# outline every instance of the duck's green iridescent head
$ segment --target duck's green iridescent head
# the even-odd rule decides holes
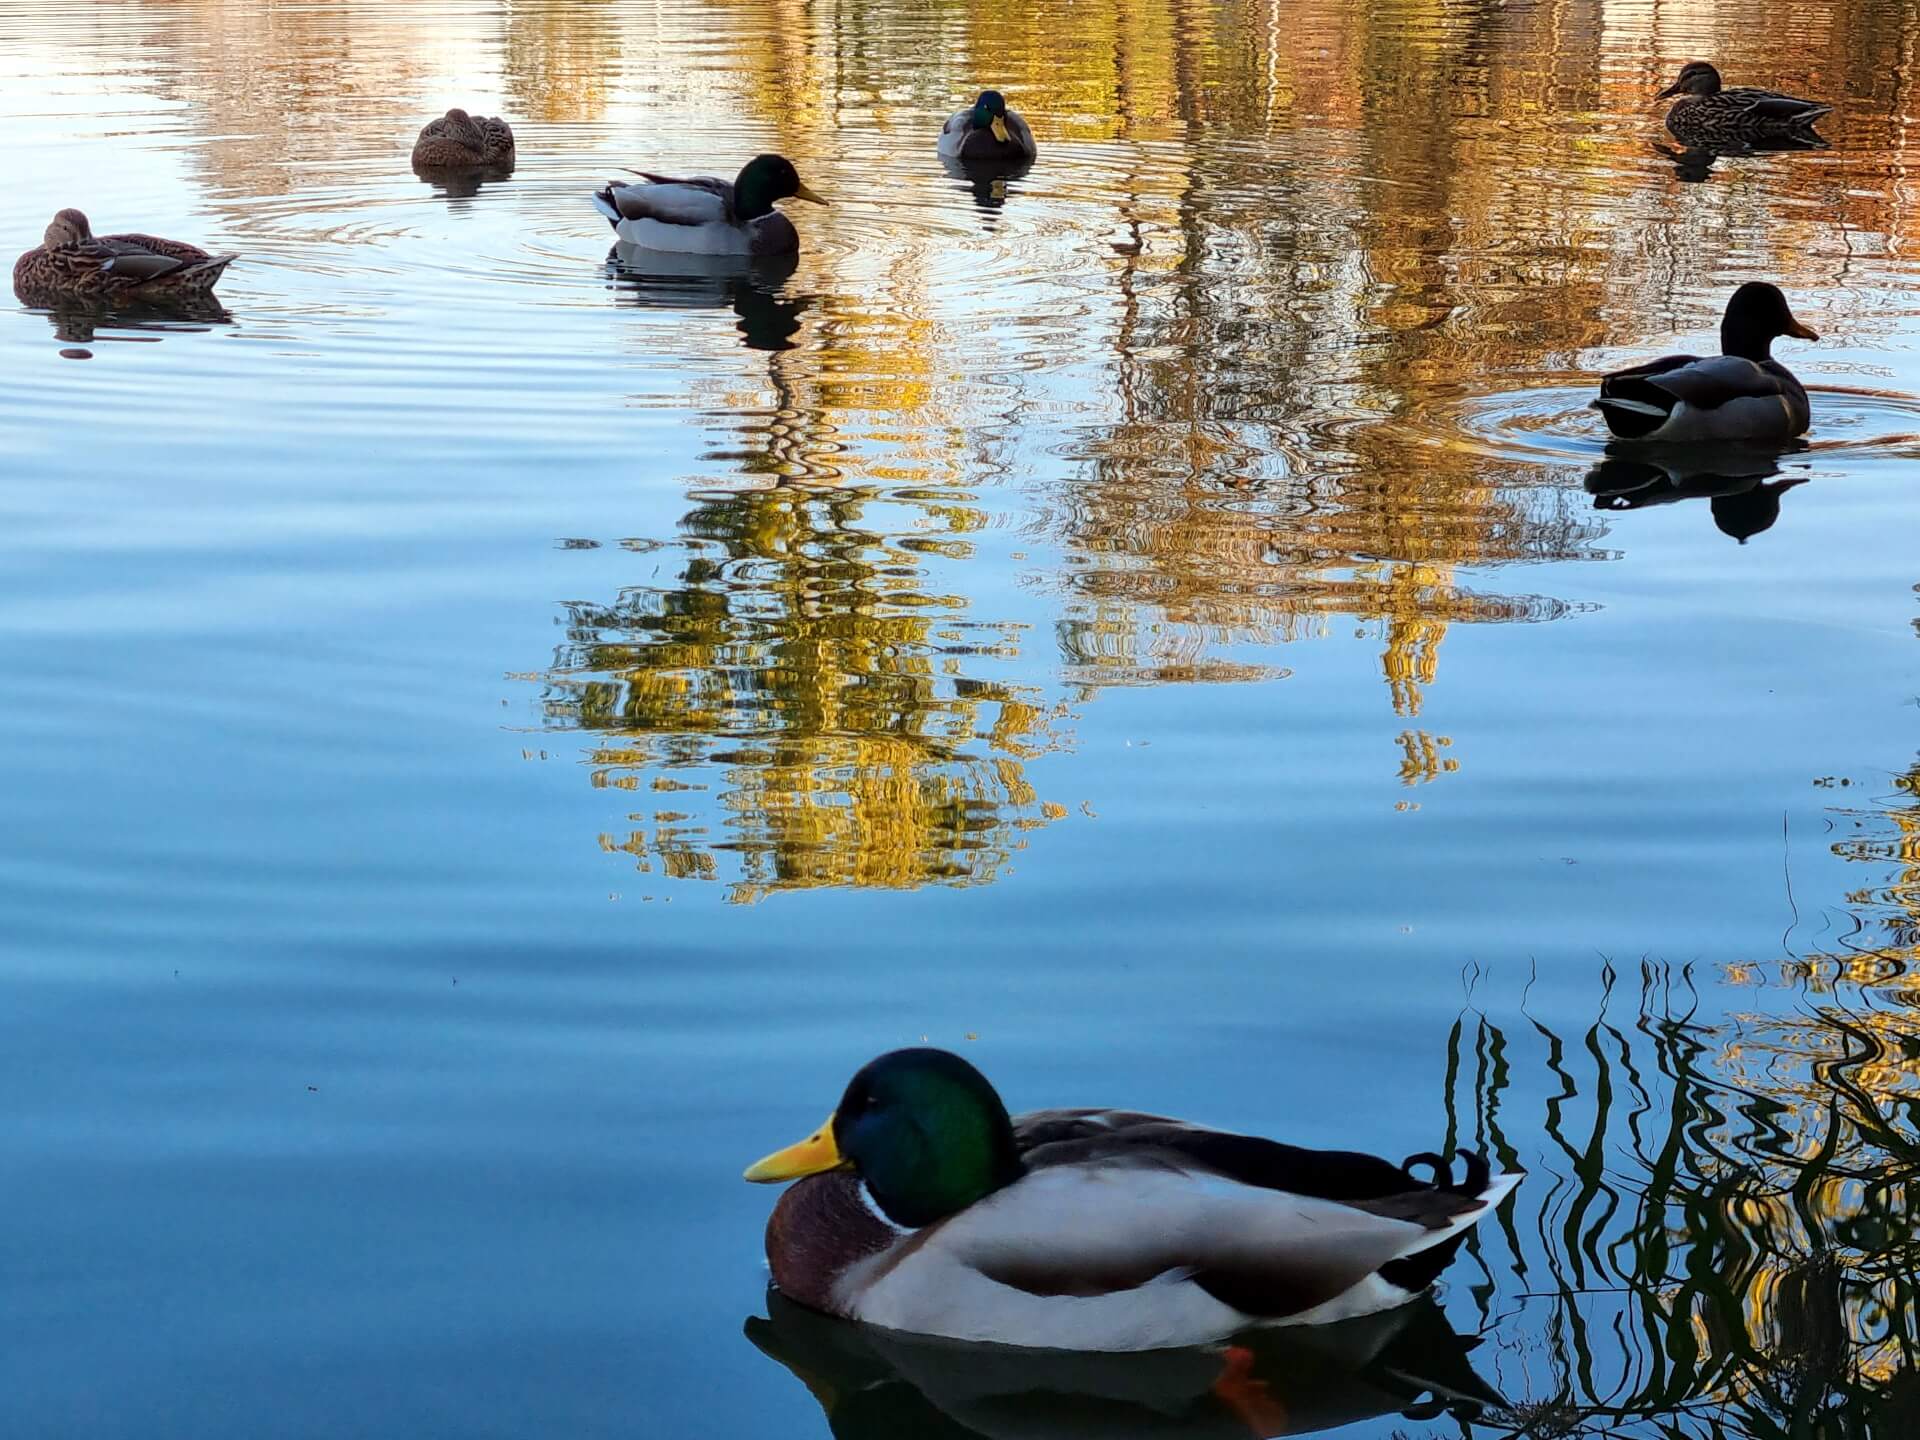
[[[975,129],[990,129],[996,138],[1004,144],[1010,140],[1006,120],[1008,108],[1003,94],[995,90],[985,90],[979,95],[973,107],[971,122]]]
[[[1014,1180],[1021,1172],[1007,1110],[989,1082],[969,1063],[951,1052],[917,1047],[883,1054],[856,1074],[829,1120],[805,1140],[764,1158],[744,1173],[747,1180],[772,1183],[843,1168],[858,1174],[881,1211],[898,1224],[914,1229],[950,1216]]]
[[[802,182],[792,162],[777,154],[763,153],[754,157],[743,166],[734,181],[734,206],[736,218],[743,221],[755,219],[770,213],[776,201],[787,198],[797,198],[823,205],[829,203]]]

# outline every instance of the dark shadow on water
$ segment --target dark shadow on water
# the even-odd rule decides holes
[[[1808,475],[1773,480],[1780,472],[1781,450],[1728,447],[1612,452],[1589,471],[1584,482],[1597,510],[1627,511],[1693,499],[1707,500],[1715,526],[1741,544],[1776,524],[1785,492],[1808,482]]]
[[[807,1385],[839,1440],[892,1440],[897,1437],[1021,1437],[1025,1440],[1076,1440],[1119,1435],[1203,1440],[1308,1434],[1386,1415],[1470,1422],[1501,1401],[1472,1367],[1467,1352],[1480,1342],[1454,1332],[1436,1305],[1425,1302],[1341,1325],[1262,1332],[1248,1337],[1231,1360],[1219,1349],[1170,1350],[1132,1354],[1086,1354],[971,1345],[899,1334],[825,1317],[768,1292],[768,1317],[745,1321],[746,1337]]]
[[[983,224],[990,228],[997,222],[999,212],[1013,193],[1017,193],[1012,184],[1024,178],[1032,170],[1033,162],[965,161],[949,156],[941,156],[941,162],[948,175],[960,183],[960,187],[970,193],[977,208],[982,212]]]
[[[1730,141],[1716,148],[1690,146],[1675,147],[1662,142],[1650,142],[1652,149],[1672,160],[1678,180],[1687,183],[1699,183],[1707,180],[1714,165],[1721,158],[1746,158],[1766,154],[1781,154],[1829,149],[1828,142],[1811,130],[1801,134],[1739,142]]]
[[[610,250],[607,264],[619,301],[642,307],[669,310],[732,309],[744,344],[752,350],[775,352],[793,349],[801,318],[810,303],[807,297],[781,294],[781,289],[797,270],[798,256],[755,258],[740,256],[676,254],[637,247],[621,242]]]

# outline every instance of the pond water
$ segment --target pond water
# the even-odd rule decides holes
[[[94,315],[0,308],[0,1086],[0,1410],[12,1435],[109,1437],[1245,1434],[1183,1371],[969,1373],[768,1308],[760,1244],[771,1193],[738,1182],[741,1165],[813,1124],[866,1057],[921,1040],[965,1051],[1015,1107],[1112,1102],[1380,1154],[1484,1146],[1531,1178],[1398,1331],[1262,1350],[1285,1428],[1363,1435],[1908,1436],[1920,1428],[1912,1187],[1920,1155],[1920,595],[1919,16],[1900,3],[1080,0],[1075,4],[14,1],[0,9],[1,234],[26,250],[55,210],[240,252],[210,313]],[[1773,278],[1823,340],[1780,349],[1814,391],[1810,445],[1763,461],[1650,465],[1605,454],[1591,374],[1712,337],[1729,291]],[[622,167],[727,172],[761,149],[784,151],[832,208],[797,207],[798,265],[746,274],[619,256],[587,193]],[[1652,97],[1690,59],[1836,105],[1824,149],[1706,160],[1674,153]],[[935,159],[938,121],[986,82],[1004,88],[1042,145],[1028,175],[976,183]],[[453,103],[505,115],[520,138],[513,174],[449,187],[409,171],[417,127]]]

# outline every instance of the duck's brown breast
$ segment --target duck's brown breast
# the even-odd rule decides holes
[[[885,1252],[904,1237],[868,1208],[858,1180],[843,1171],[808,1177],[793,1184],[782,1194],[767,1222],[765,1245],[774,1281],[783,1294],[802,1304],[831,1313],[846,1314],[845,1306],[833,1295],[836,1282],[852,1265]]]

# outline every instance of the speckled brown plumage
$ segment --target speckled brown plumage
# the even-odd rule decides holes
[[[1724,87],[1718,70],[1708,62],[1694,61],[1684,66],[1674,84],[1661,92],[1657,99],[1678,98],[1665,119],[1668,131],[1688,146],[1725,150],[1742,142],[1797,137],[1817,138],[1811,127],[1832,110],[1832,105],[1755,87]]]
[[[424,170],[485,167],[504,169],[511,168],[515,160],[515,144],[511,128],[500,117],[474,116],[457,107],[423,127],[412,153],[412,166]]]
[[[42,245],[19,256],[12,274],[16,296],[28,303],[58,299],[162,301],[206,297],[236,255],[213,255],[197,246],[139,233],[95,237],[83,212],[70,208],[59,211],[47,228]]]

